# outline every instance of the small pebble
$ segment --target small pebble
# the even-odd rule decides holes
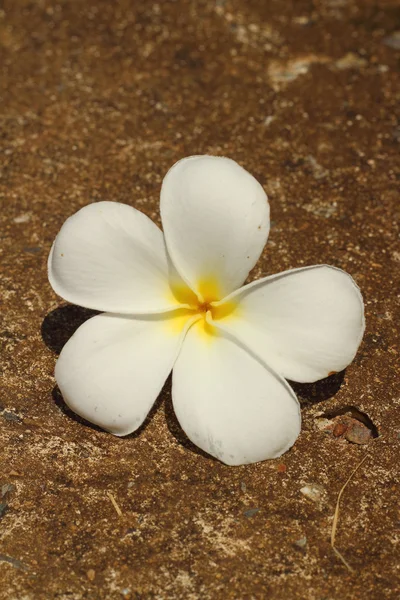
[[[396,31],[391,34],[391,35],[386,37],[383,39],[383,43],[387,46],[397,50],[400,50],[400,31]]]
[[[305,548],[307,544],[307,537],[305,536],[299,539],[294,542],[297,547],[301,548]]]
[[[372,438],[372,433],[370,429],[366,427],[363,423],[359,422],[354,422],[346,431],[345,437],[349,442],[361,445],[367,444]]]
[[[25,223],[29,221],[31,217],[30,218],[30,214],[26,213],[18,216],[13,219],[14,223]]]
[[[259,512],[260,509],[258,508],[252,508],[247,510],[243,513],[245,517],[250,518],[252,517]]]
[[[341,59],[337,60],[335,64],[337,68],[341,70],[350,69],[358,69],[367,66],[367,61],[356,54],[351,52],[341,58]]]
[[[314,502],[319,502],[323,496],[324,490],[321,485],[315,484],[308,484],[300,489],[300,491],[305,497]]]
[[[95,571],[93,569],[89,569],[86,574],[89,581],[93,581],[95,578]]]
[[[275,116],[269,115],[264,120],[263,124],[266,128],[267,127],[274,121],[276,117]]]
[[[15,485],[11,484],[5,484],[1,486],[1,498],[3,498],[6,494],[15,490]]]
[[[22,419],[16,414],[10,411],[4,410],[3,412],[2,410],[1,416],[7,421],[11,422],[22,423]]]
[[[339,437],[343,435],[346,431],[348,427],[347,426],[346,424],[340,422],[334,425],[333,432],[332,432],[334,437]]]

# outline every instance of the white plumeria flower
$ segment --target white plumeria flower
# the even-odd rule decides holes
[[[203,450],[230,466],[251,463],[280,456],[294,444],[301,427],[299,402],[285,378],[300,382],[313,382],[345,368],[353,359],[364,333],[363,300],[354,279],[340,269],[324,265],[294,269],[241,286],[261,254],[269,233],[269,204],[260,183],[231,159],[209,156],[193,156],[177,162],[166,175],[161,188],[161,212],[164,234],[147,216],[132,207],[114,202],[97,202],[84,207],[66,221],[53,244],[48,264],[50,282],[55,292],[68,301],[104,313],[84,322],[64,347],[56,364],[55,377],[67,405],[82,417],[120,437],[136,430],[144,421],[173,368],[172,398],[177,418],[188,438]]]

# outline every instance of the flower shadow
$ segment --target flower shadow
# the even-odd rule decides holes
[[[288,382],[293,389],[297,396],[299,401],[303,405],[313,405],[327,400],[336,395],[344,382],[345,374],[345,370],[344,370],[313,383],[300,383],[289,381]]]
[[[43,320],[41,328],[41,332],[42,338],[47,347],[59,355],[63,347],[70,338],[81,325],[90,318],[98,314],[100,312],[74,305],[63,305],[50,312]]]

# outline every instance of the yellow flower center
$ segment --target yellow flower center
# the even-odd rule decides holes
[[[197,286],[198,295],[193,292],[189,287],[184,284],[171,288],[174,299],[183,304],[187,304],[187,308],[178,309],[170,320],[175,332],[177,328],[181,329],[184,326],[188,319],[197,315],[201,317],[198,321],[199,330],[208,336],[218,334],[218,329],[212,325],[212,322],[230,316],[235,310],[237,306],[236,302],[230,301],[219,304],[221,296],[217,282],[212,278],[207,279],[200,280]]]

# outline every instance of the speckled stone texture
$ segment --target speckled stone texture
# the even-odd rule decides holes
[[[209,600],[397,600],[399,596],[399,468],[400,394],[398,384],[398,303],[400,255],[398,240],[400,10],[397,0],[206,0],[202,1],[96,0],[3,0],[0,16],[1,70],[1,200],[0,583],[0,600],[106,599]],[[303,429],[296,446],[279,460],[230,469],[195,450],[181,432],[172,414],[169,382],[145,425],[135,434],[120,440],[77,419],[64,405],[52,377],[57,354],[70,335],[92,313],[62,303],[47,283],[46,260],[53,239],[66,218],[88,202],[106,199],[129,203],[159,222],[158,198],[163,174],[181,156],[206,153],[231,156],[257,177],[270,196],[272,219],[270,239],[253,277],[320,262],[349,270],[361,288],[366,302],[367,332],[355,362],[344,372],[317,384],[294,386],[302,401]],[[342,435],[343,423],[328,423],[347,411],[378,433],[361,446]],[[367,451],[369,456],[345,489],[335,542],[354,572],[341,563],[329,543],[338,491]],[[123,513],[119,516],[109,494]]]

